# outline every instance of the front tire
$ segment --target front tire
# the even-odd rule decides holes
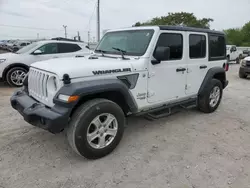
[[[115,103],[111,101],[104,99],[95,99],[85,103],[78,108],[74,113],[71,119],[69,126],[67,130],[67,137],[70,145],[76,153],[88,159],[97,159],[105,156],[111,153],[117,146],[122,138],[124,130],[125,121],[125,117],[123,112],[121,108]]]
[[[239,77],[242,78],[247,78],[247,75],[240,71],[239,72]]]
[[[23,81],[28,71],[28,70],[22,67],[14,67],[7,71],[6,76],[6,80],[9,85],[13,87],[22,87],[23,83]]]
[[[215,111],[218,107],[221,101],[222,96],[223,92],[223,89],[222,84],[219,80],[215,79],[212,79],[210,83],[205,89],[205,90],[201,96],[199,96],[198,101],[198,106],[199,110],[205,113],[211,113]]]
[[[239,64],[240,62],[240,58],[236,58],[236,64]]]

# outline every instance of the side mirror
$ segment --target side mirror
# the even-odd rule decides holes
[[[90,49],[90,47],[88,46],[84,46],[88,49]]]
[[[154,62],[156,63],[152,62],[153,64],[157,64],[161,62],[162,61],[166,61],[170,59],[170,48],[168,47],[159,47],[161,46],[157,47],[154,53],[154,55],[153,55],[156,60],[156,62]]]
[[[42,51],[40,50],[36,50],[32,53],[35,55],[39,55],[42,54]]]

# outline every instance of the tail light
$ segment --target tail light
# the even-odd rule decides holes
[[[229,70],[229,63],[227,62],[228,63],[224,63],[223,66],[224,70],[227,71]]]

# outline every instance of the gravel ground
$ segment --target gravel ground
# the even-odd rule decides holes
[[[123,138],[117,149],[107,157],[93,161],[86,160],[76,155],[69,147],[63,134],[54,135],[25,123],[19,114],[10,107],[9,100],[12,90],[4,86],[0,88],[0,104],[1,108],[0,115],[0,188],[90,188],[94,187],[99,188],[145,188],[165,188],[169,187],[178,188],[203,188],[207,187],[216,188],[228,187],[243,188],[250,187],[250,118],[249,114],[250,108],[250,79],[239,79],[238,74],[238,65],[232,65],[228,74],[229,84],[224,93],[222,103],[217,111],[212,114],[204,114],[194,110],[181,112],[166,118],[154,121],[148,121],[142,118],[130,118]]]

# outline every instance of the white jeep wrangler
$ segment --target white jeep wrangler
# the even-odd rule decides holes
[[[23,89],[15,92],[11,98],[11,104],[14,109],[18,110],[27,122],[33,125],[47,130],[53,133],[58,133],[65,130],[70,144],[76,153],[90,159],[100,158],[112,152],[120,142],[124,131],[125,117],[132,115],[144,115],[151,119],[156,119],[170,114],[182,108],[196,107],[203,112],[210,113],[216,110],[220,103],[223,90],[228,84],[225,73],[227,68],[225,38],[224,33],[210,30],[185,27],[165,26],[152,26],[150,27],[135,27],[126,29],[109,31],[105,34],[95,50],[94,54],[88,57],[56,59],[33,63],[24,82]]]

